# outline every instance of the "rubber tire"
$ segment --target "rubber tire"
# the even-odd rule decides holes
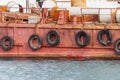
[[[103,29],[99,31],[97,35],[98,42],[103,45],[106,46],[110,44],[112,40],[112,35],[110,31],[108,30],[110,29]],[[105,34],[107,35],[107,40],[105,41],[102,40],[102,35]]]
[[[60,41],[60,37],[57,31],[53,30],[52,30],[48,32],[46,38],[48,44],[52,46],[54,46],[58,45]],[[53,33],[56,37],[56,40],[54,41],[51,40],[51,36]]]
[[[90,41],[90,37],[87,32],[83,31],[79,31],[76,35],[75,38],[76,44],[81,47],[83,48],[84,47],[88,45]],[[84,42],[80,42],[79,38],[81,37],[84,36],[85,37],[85,41]]]
[[[114,42],[114,50],[116,53],[116,54],[120,55],[120,49],[118,49],[118,44],[120,44],[120,38],[118,39]]]
[[[28,42],[29,47],[33,50],[37,50],[41,48],[42,44],[42,39],[38,36],[40,35],[34,34],[33,34],[29,37]],[[34,43],[33,45],[32,40],[35,40],[33,39],[37,39],[38,43],[38,46],[34,46]]]
[[[12,38],[9,36],[3,36],[0,41],[1,48],[6,51],[11,49],[13,47],[13,43],[14,43]],[[5,42],[3,41],[8,40],[10,44],[7,46],[3,43]]]

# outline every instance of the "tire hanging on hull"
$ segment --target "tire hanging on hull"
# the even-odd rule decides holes
[[[1,39],[0,44],[2,48],[2,49],[6,51],[6,50],[10,50],[13,46],[13,42],[14,43],[12,38],[9,36],[3,36]]]
[[[113,46],[116,53],[116,54],[120,55],[120,47],[119,49],[120,42],[120,38],[118,39],[114,42],[114,46]]]
[[[46,38],[47,42],[49,45],[54,46],[58,45],[60,41],[60,37],[57,31],[53,30],[52,30],[48,32]],[[51,39],[54,38],[54,40]]]
[[[37,50],[40,49],[42,44],[42,39],[38,36],[40,35],[34,34],[33,34],[29,37],[28,42],[29,47],[33,50]],[[35,45],[33,42],[34,42],[35,39],[37,41]]]
[[[112,40],[112,35],[110,31],[108,30],[110,29],[103,29],[99,31],[97,35],[98,42],[103,45],[106,46],[110,44]],[[107,35],[107,40],[103,40],[102,36],[103,38],[103,35]]]
[[[75,38],[76,44],[81,47],[84,47],[88,45],[90,41],[90,37],[87,32],[83,31],[79,31],[76,35]],[[79,40],[83,37],[85,38],[83,42]]]

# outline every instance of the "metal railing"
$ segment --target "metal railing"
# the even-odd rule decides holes
[[[101,19],[101,16],[105,17],[105,18],[102,19],[105,19],[106,17],[109,17],[110,21],[109,19],[109,23],[115,23],[120,22],[120,13],[119,14],[117,13],[120,9],[120,7],[117,8],[81,8],[80,11],[82,13],[80,13],[82,16],[82,23],[84,23],[84,19],[83,16],[87,14],[97,14],[99,18],[98,22],[103,22],[99,19]],[[96,11],[94,12],[91,11]],[[118,18],[119,20],[117,20]],[[103,20],[103,21],[104,21],[105,20]]]

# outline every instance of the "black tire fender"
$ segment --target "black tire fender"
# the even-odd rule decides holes
[[[47,43],[52,46],[54,46],[58,45],[60,41],[60,37],[58,32],[54,30],[52,30],[48,32],[46,36]],[[52,36],[53,34],[55,37],[55,41],[53,41],[51,40]]]
[[[1,39],[0,44],[3,50],[9,50],[13,47],[13,43],[14,43],[12,38],[9,36],[3,36]],[[6,45],[5,42],[7,41],[9,44]]]
[[[108,30],[110,29],[103,29],[99,31],[97,35],[98,42],[103,45],[106,46],[110,44],[112,40],[112,35],[110,31]],[[107,40],[103,40],[102,37],[105,33],[107,36]]]
[[[114,42],[114,47],[113,45],[114,50],[116,53],[116,54],[120,55],[120,48],[119,50],[118,46],[120,43],[120,38],[118,39]]]
[[[33,34],[29,37],[28,42],[28,44],[31,49],[33,50],[37,50],[41,48],[42,44],[42,39],[38,36],[40,35],[34,34]],[[37,45],[34,45],[32,41],[34,40],[35,38],[37,41]]]
[[[90,37],[87,32],[83,31],[79,31],[76,35],[75,38],[76,44],[81,47],[84,47],[88,45],[90,41]],[[79,40],[82,36],[86,39],[82,42]]]

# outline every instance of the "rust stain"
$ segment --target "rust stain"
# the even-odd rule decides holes
[[[86,6],[86,0],[71,0],[71,6]]]

